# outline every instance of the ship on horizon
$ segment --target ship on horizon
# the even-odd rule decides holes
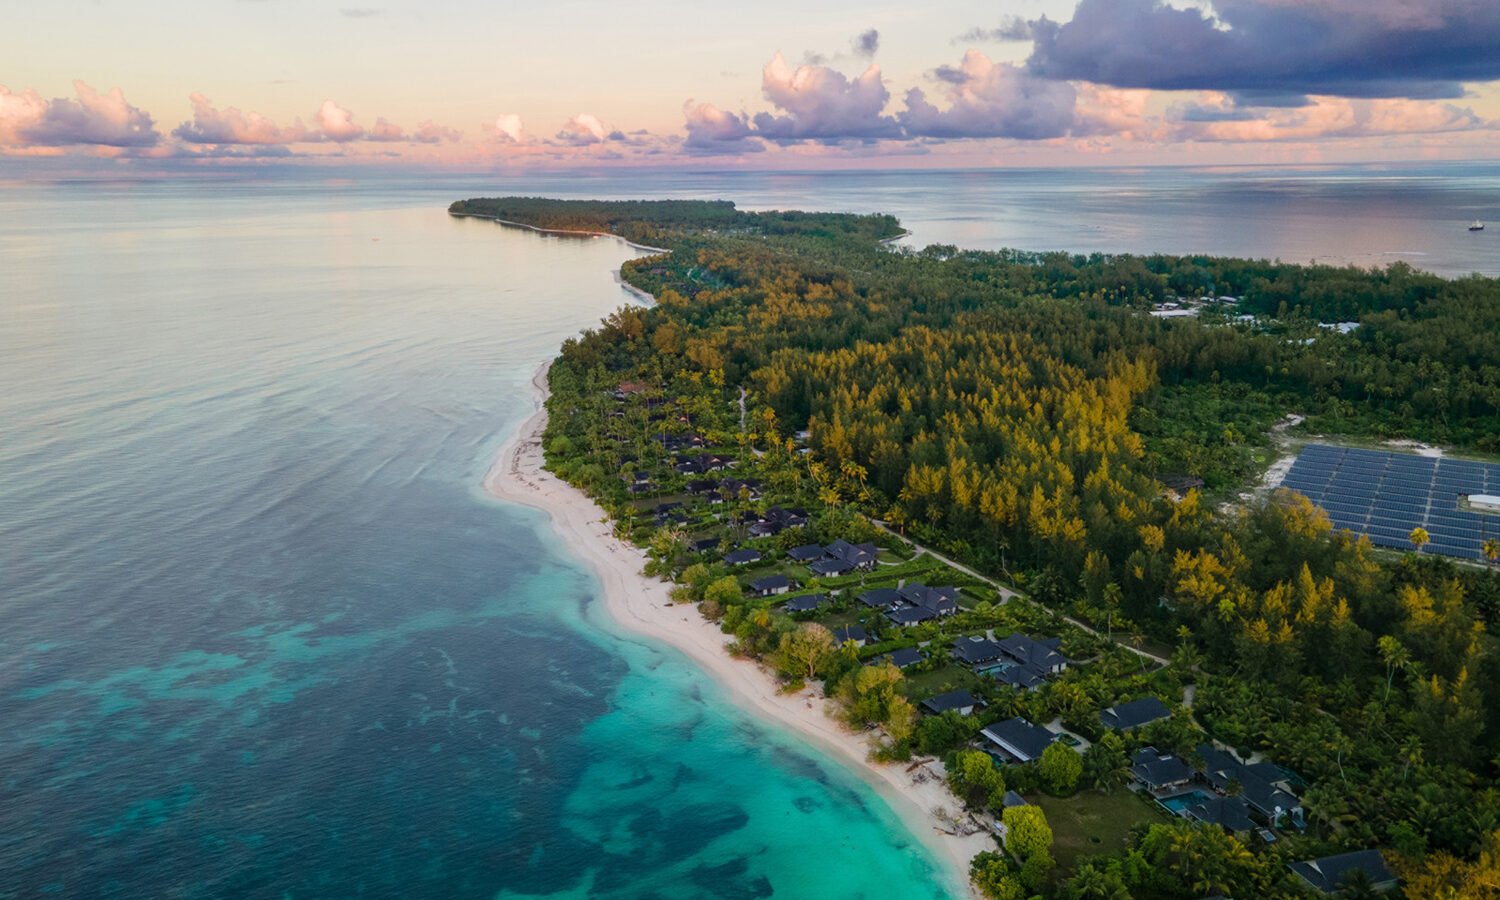
[[[1467,229],[1472,232],[1484,230],[1485,226],[1481,221],[1475,220]]]

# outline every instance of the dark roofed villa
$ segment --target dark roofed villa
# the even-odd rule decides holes
[[[829,600],[826,594],[819,593],[797,597],[787,601],[784,606],[785,611],[789,613],[805,613],[814,612]]]
[[[1040,758],[1043,752],[1057,739],[1057,735],[1020,717],[1016,717],[988,726],[981,732],[982,736],[996,745],[1010,758],[1019,763],[1027,763]]]
[[[865,543],[857,545],[852,544],[841,538],[823,548],[825,555],[831,560],[841,560],[849,564],[849,571],[856,568],[865,569],[873,569],[877,563],[878,549],[873,543]]]
[[[854,571],[855,566],[847,560],[839,559],[823,559],[811,563],[808,568],[818,577],[835,577],[847,574]]]
[[[894,624],[903,627],[913,626],[932,619],[936,617],[934,612],[924,607],[899,607],[886,613],[887,618]]]
[[[840,646],[849,641],[854,641],[856,645],[862,647],[869,641],[870,637],[863,628],[857,625],[851,625],[847,627],[836,629],[833,633],[835,643]]]
[[[1153,696],[1121,704],[1099,712],[1099,719],[1108,728],[1119,731],[1128,731],[1141,726],[1170,717],[1172,713],[1159,698]]]
[[[933,713],[939,714],[949,710],[954,710],[966,716],[972,712],[974,707],[981,703],[966,688],[940,694],[923,701],[923,707]]]
[[[914,647],[896,650],[877,658],[881,661],[888,661],[899,668],[905,668],[923,661],[927,656],[920,650]]]
[[[759,550],[752,549],[744,549],[734,551],[725,555],[722,562],[727,566],[732,566],[743,565],[758,562],[763,558]]]
[[[1378,850],[1371,849],[1340,854],[1317,859],[1289,864],[1291,871],[1316,890],[1324,894],[1332,895],[1348,884],[1350,874],[1357,872],[1367,878],[1373,888],[1380,891],[1389,890],[1396,886],[1397,880],[1387,866]]]
[[[1224,830],[1233,833],[1244,833],[1253,829],[1254,825],[1247,805],[1243,799],[1238,797],[1210,797],[1199,803],[1185,808],[1181,813],[1184,818],[1218,826]]]
[[[982,637],[962,637],[956,640],[952,649],[954,657],[961,662],[972,665],[996,660],[1002,656],[1002,651],[999,644]]]
[[[805,545],[793,548],[787,552],[788,557],[795,561],[803,563],[809,563],[821,559],[824,554],[821,546],[813,544],[814,545]]]
[[[891,588],[878,588],[861,593],[857,599],[867,607],[878,609],[891,609],[900,603],[900,596],[896,590]]]
[[[927,610],[935,617],[953,615],[959,610],[955,599],[961,594],[956,587],[929,587],[917,581],[898,589],[897,594],[901,601],[914,607]]]
[[[1153,791],[1158,791],[1187,783],[1194,776],[1194,771],[1182,758],[1169,754],[1163,755],[1153,747],[1147,747],[1136,753],[1131,759],[1130,772],[1137,780]]]
[[[751,592],[759,596],[763,597],[786,593],[791,587],[791,580],[785,574],[774,574],[752,581],[749,586]]]

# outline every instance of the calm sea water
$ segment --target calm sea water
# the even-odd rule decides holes
[[[1433,271],[1500,273],[1496,230],[1469,236],[1467,220],[1500,218],[1495,169],[1101,173],[1073,172],[548,177],[526,180],[267,177],[249,174],[114,181],[0,181],[0,897],[65,896],[938,897],[952,894],[931,858],[866,785],[800,742],[745,715],[675,652],[617,631],[593,602],[594,583],[562,553],[539,514],[487,500],[477,485],[499,444],[528,410],[527,379],[563,339],[628,299],[610,275],[630,251],[612,241],[545,238],[444,214],[450,199],[486,194],[731,197],[748,206],[893,211],[915,231],[912,242],[1037,249],[1202,251],[1368,263],[1401,256]]]

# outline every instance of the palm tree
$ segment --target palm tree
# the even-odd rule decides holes
[[[1484,541],[1483,546],[1483,554],[1486,560],[1493,566],[1500,558],[1500,539],[1491,538]]]
[[[1410,654],[1402,644],[1393,636],[1387,635],[1381,637],[1377,643],[1379,656],[1386,664],[1388,668],[1388,676],[1386,688],[1382,703],[1382,707],[1388,699],[1395,671],[1399,669],[1405,669],[1410,663]]]
[[[1419,526],[1411,531],[1409,539],[1415,550],[1419,551],[1430,542],[1430,537],[1428,532],[1423,528]]]

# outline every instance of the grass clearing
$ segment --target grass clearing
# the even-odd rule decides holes
[[[1060,873],[1071,872],[1081,858],[1101,853],[1121,853],[1128,847],[1130,829],[1138,824],[1162,821],[1162,814],[1154,810],[1126,788],[1118,788],[1105,795],[1093,789],[1083,789],[1072,797],[1058,798],[1039,793],[1025,798],[1043,809],[1054,833],[1053,853]]]

